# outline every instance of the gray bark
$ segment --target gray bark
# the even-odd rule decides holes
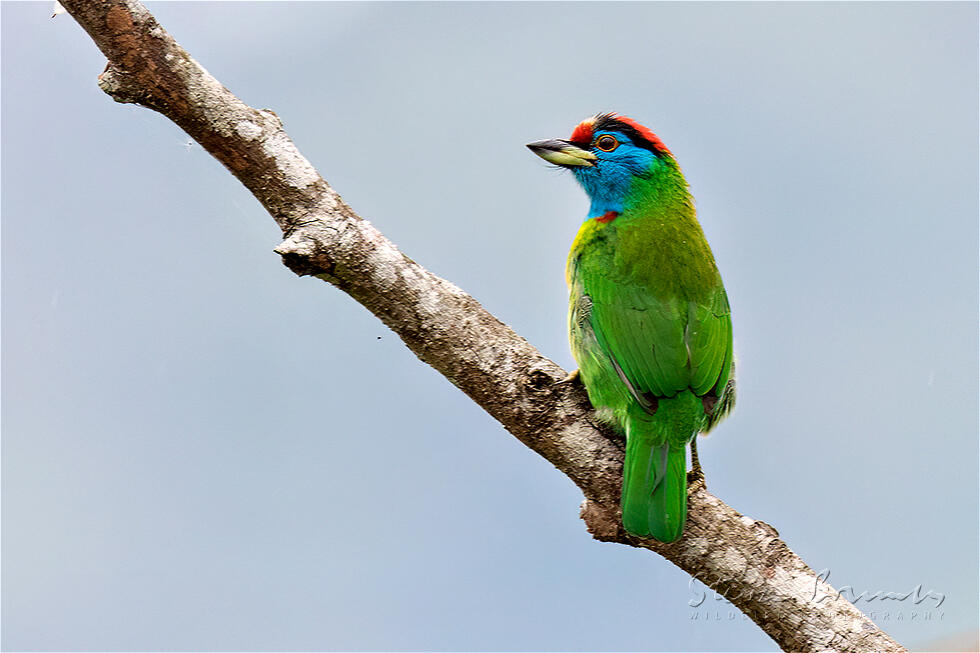
[[[285,240],[275,249],[287,266],[299,275],[315,275],[351,295],[394,331],[421,360],[432,366],[496,418],[508,431],[567,475],[584,493],[581,516],[595,539],[653,550],[727,598],[752,619],[786,651],[900,651],[904,650],[798,558],[766,523],[741,515],[696,482],[691,484],[685,535],[671,545],[635,538],[622,529],[619,512],[623,441],[596,423],[584,389],[577,383],[560,383],[567,374],[455,285],[430,273],[402,253],[374,227],[354,213],[299,152],[272,111],[252,109],[234,96],[185,52],[142,5],[134,0],[61,0],[65,8],[86,31],[109,60],[98,85],[117,102],[138,104],[156,110],[177,124],[231,171],[254,195],[281,227]]]

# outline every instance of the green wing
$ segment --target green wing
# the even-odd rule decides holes
[[[621,379],[641,405],[649,405],[653,398],[671,397],[688,388],[699,396],[723,397],[732,371],[732,333],[729,303],[721,283],[701,302],[674,297],[657,298],[646,288],[601,277],[589,279],[582,288],[591,301],[589,323],[602,350],[608,355]]]

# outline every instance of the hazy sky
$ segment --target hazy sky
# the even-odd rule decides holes
[[[553,171],[523,147],[529,141],[568,135],[576,122],[597,111],[618,110],[652,127],[675,153],[687,176],[731,298],[739,363],[739,403],[732,417],[699,446],[709,489],[738,510],[772,524],[810,566],[864,597],[856,603],[899,641],[915,648],[976,631],[977,623],[978,4],[974,3],[546,4],[149,3],[150,10],[192,55],[246,103],[275,110],[300,148],[349,204],[417,261],[461,286],[560,365],[573,368],[565,334],[564,256],[588,203],[569,175]],[[278,228],[237,181],[166,119],[148,110],[114,103],[95,86],[105,59],[68,15],[49,20],[51,2],[2,5],[3,428],[2,451],[2,647],[6,650],[430,649],[435,650],[774,650],[771,640],[722,600],[691,607],[701,592],[684,573],[651,553],[592,541],[578,518],[578,489],[412,354],[364,309],[327,283],[294,277],[277,259]],[[872,592],[908,593],[918,585],[945,600],[868,601]]]

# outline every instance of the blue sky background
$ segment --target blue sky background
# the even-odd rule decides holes
[[[569,175],[550,170],[522,146],[532,140],[566,136],[579,120],[598,111],[617,110],[652,127],[674,152],[687,174],[733,305],[740,381],[739,407],[699,448],[710,489],[737,509],[773,525],[807,563],[857,592],[941,592],[944,603],[860,599],[857,604],[903,644],[921,649],[977,637],[978,12],[976,3],[521,3],[149,3],[151,11],[191,54],[246,103],[276,111],[303,153],[352,206],[417,261],[461,286],[560,365],[573,368],[565,337],[564,257],[587,203]],[[2,194],[3,230],[2,647],[6,650],[494,650],[775,650],[772,641],[723,601],[695,608],[688,576],[654,554],[592,541],[577,516],[580,494],[570,481],[514,439],[351,299],[323,282],[297,278],[277,260],[278,228],[240,184],[171,123],[146,109],[115,104],[95,86],[105,59],[68,15],[50,21],[50,2],[2,5]]]

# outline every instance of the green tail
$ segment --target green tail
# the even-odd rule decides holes
[[[657,444],[644,434],[636,433],[627,439],[624,469],[624,478],[621,499],[623,524],[626,530],[635,535],[643,537],[652,537],[663,542],[672,542],[681,536],[686,518],[687,498],[686,467],[686,447],[673,446],[667,443]]]

